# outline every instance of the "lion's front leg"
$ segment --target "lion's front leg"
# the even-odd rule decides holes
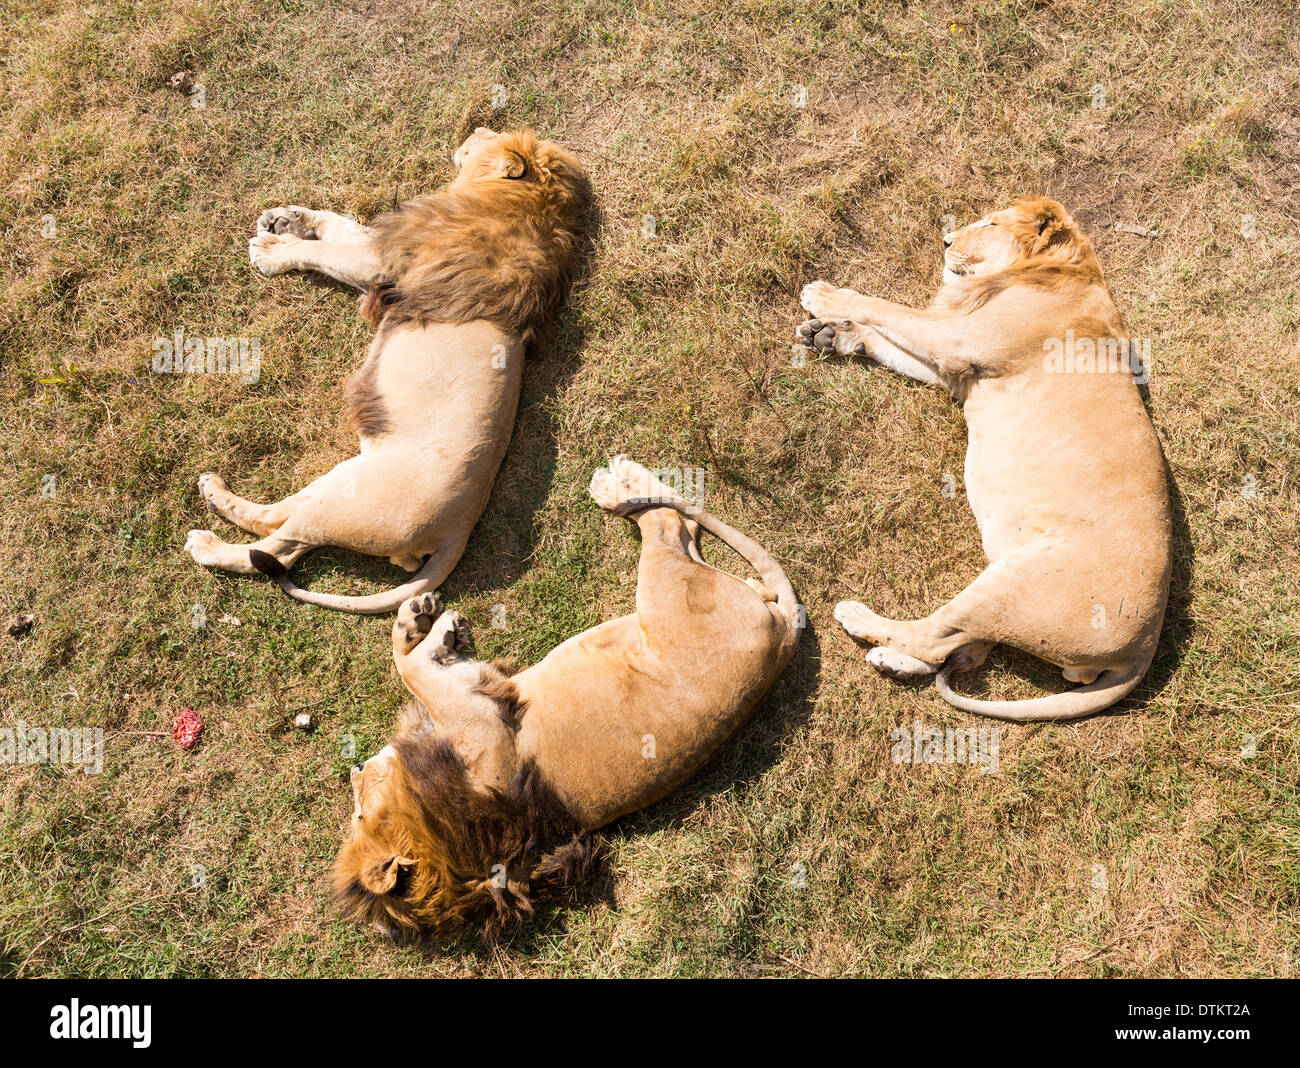
[[[336,243],[360,243],[370,241],[374,233],[370,228],[363,226],[354,219],[330,211],[310,209],[289,205],[269,208],[262,212],[257,221],[256,228],[257,233],[290,234],[308,240],[317,240]]]
[[[870,327],[848,320],[825,322],[820,319],[809,319],[796,327],[796,341],[819,352],[832,352],[842,356],[866,357],[897,373],[927,384],[944,384],[934,368],[898,348]]]
[[[272,276],[295,270],[317,271],[358,290],[364,290],[386,280],[378,257],[371,244],[306,240],[290,234],[277,235],[268,232],[257,235],[249,243],[250,263],[265,275]]]
[[[379,258],[372,241],[372,231],[341,215],[293,206],[266,209],[257,220],[257,233],[249,242],[250,263],[265,275],[272,276],[295,270],[317,271],[361,291],[385,280]]]
[[[825,322],[849,321],[870,328],[884,340],[909,357],[922,363],[941,379],[956,380],[970,375],[978,368],[981,354],[971,338],[976,333],[967,316],[937,309],[919,310],[830,285],[822,280],[805,285],[801,293],[801,303],[810,315]]]

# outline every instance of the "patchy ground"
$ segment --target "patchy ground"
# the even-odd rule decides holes
[[[15,0],[0,11],[0,287],[0,617],[36,616],[27,635],[0,634],[0,723],[105,727],[104,773],[0,764],[0,975],[1293,975],[1300,941],[1300,624],[1298,269],[1300,82],[1295,10],[1280,2],[954,3],[494,3],[89,1],[73,5]],[[707,505],[783,558],[811,621],[797,660],[749,726],[680,793],[611,829],[609,876],[491,947],[476,939],[399,949],[336,919],[324,876],[349,812],[347,735],[363,757],[383,742],[404,692],[389,662],[389,619],[349,618],[293,604],[267,583],[204,572],[179,551],[188,527],[208,525],[194,478],[212,468],[253,499],[279,498],[350,453],[339,388],[371,336],[348,294],[307,276],[262,279],[248,267],[245,242],[262,207],[293,202],[369,216],[448,179],[452,149],[478,124],[531,126],[572,146],[590,164],[604,217],[597,258],[552,347],[529,366],[515,437],[484,519],[444,592],[476,624],[481,653],[530,660],[572,632],[630,608],[636,544],[625,525],[602,515],[582,492],[592,469],[617,450],[656,466],[704,467]],[[835,600],[855,594],[889,616],[928,614],[983,566],[977,532],[962,495],[963,420],[946,396],[857,362],[791,359],[799,285],[817,276],[917,304],[937,286],[943,216],[962,222],[1029,190],[1059,196],[1088,228],[1134,335],[1154,339],[1149,403],[1176,489],[1178,567],[1162,648],[1147,682],[1114,713],[1063,726],[1002,726],[999,771],[893,763],[889,733],[897,725],[976,726],[932,692],[878,679],[830,616]],[[153,341],[176,332],[261,339],[261,379],[151,374]],[[297,570],[318,588],[370,593],[404,577],[381,561],[322,550]],[[989,692],[1022,697],[1062,681],[1023,656],[996,655],[981,680]],[[180,751],[165,734],[187,705],[209,723],[198,749]],[[320,720],[313,734],[289,725],[305,709]],[[1060,472],[1086,495],[1088,471]]]

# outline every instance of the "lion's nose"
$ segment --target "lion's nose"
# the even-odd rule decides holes
[[[943,235],[943,243],[945,248],[950,247],[954,239],[954,234],[950,232]]]

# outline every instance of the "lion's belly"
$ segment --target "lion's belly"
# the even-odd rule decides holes
[[[584,825],[593,828],[648,805],[683,783],[743,724],[772,683],[775,662],[768,633],[743,627],[722,647],[710,644],[707,656],[687,639],[664,651],[648,647],[636,615],[607,622],[567,640],[536,665],[514,677],[528,705],[519,736],[520,751],[536,758],[553,786]]]
[[[492,485],[510,442],[522,378],[523,349],[519,342],[489,323],[396,328],[376,354],[375,388],[387,424],[384,432],[366,440],[361,453],[369,471],[377,471],[385,486],[383,512],[374,516],[375,548],[360,548],[384,556],[393,552],[392,532],[402,531],[403,551],[419,555],[465,540],[487,504]]]
[[[1045,522],[1041,502],[1033,499],[1040,496],[1029,483],[1031,479],[1053,482],[1056,476],[1048,472],[1028,472],[1017,467],[1014,457],[1022,451],[996,434],[991,435],[972,423],[968,428],[968,444],[964,472],[965,487],[968,501],[980,532],[982,545],[989,561],[994,562],[1043,535],[1049,524]]]
[[[988,558],[993,562],[1046,534],[1084,537],[1107,544],[1098,548],[1105,554],[1125,555],[1135,551],[1131,541],[1158,542],[1167,524],[1168,507],[1162,462],[1152,426],[1135,388],[1113,376],[1046,376],[1030,372],[1012,379],[979,383],[965,403],[968,443],[965,472],[966,490]]]
[[[422,327],[409,325],[396,328],[387,337],[379,354],[376,381],[388,415],[389,437],[459,437],[470,445],[513,423],[522,377],[523,347],[518,340],[490,323],[478,321],[465,324],[438,324]]]

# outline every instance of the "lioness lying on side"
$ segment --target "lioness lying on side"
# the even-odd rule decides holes
[[[509,441],[520,390],[524,354],[562,305],[578,266],[590,193],[586,175],[571,153],[526,131],[498,134],[480,127],[453,156],[458,174],[446,188],[363,227],[335,213],[296,207],[275,207],[263,213],[249,247],[251,263],[267,276],[294,270],[316,270],[364,292],[362,310],[378,328],[368,357],[347,388],[352,420],[360,439],[360,452],[291,497],[263,506],[234,495],[217,474],[200,475],[199,489],[212,511],[263,540],[247,545],[228,544],[207,530],[191,530],[184,547],[200,565],[242,573],[266,572],[297,600],[353,613],[383,613],[439,585],[457,563],[486,502]],[[401,588],[373,596],[342,597],[299,589],[286,571],[305,552],[328,544],[381,556],[417,575]]]
[[[355,815],[333,871],[338,897],[348,911],[390,935],[430,932],[474,921],[493,931],[509,919],[532,911],[529,895],[544,886],[580,881],[596,850],[589,832],[661,798],[687,779],[742,725],[791,660],[803,621],[790,584],[778,563],[751,539],[685,502],[639,465],[620,457],[594,475],[588,492],[602,507],[635,520],[642,538],[635,613],[594,627],[563,642],[536,665],[509,677],[498,666],[467,659],[468,627],[458,613],[442,611],[436,594],[415,598],[401,607],[392,633],[397,670],[415,699],[407,705],[391,744],[352,771]],[[754,566],[762,580],[745,582],[702,563],[697,541],[700,526],[717,536]]]
[[[1165,613],[1171,566],[1171,515],[1161,451],[1134,379],[1147,369],[1134,358],[1128,331],[1106,288],[1090,242],[1060,203],[1028,196],[946,237],[943,285],[929,309],[917,310],[816,281],[803,289],[802,304],[813,318],[796,330],[804,343],[845,354],[866,355],[907,376],[946,387],[962,405],[969,433],[964,483],[990,565],[962,593],[924,620],[902,621],[882,618],[857,601],[840,602],[835,614],[849,634],[875,645],[866,659],[884,674],[902,678],[935,673],[942,698],[962,710],[1013,720],[1069,719],[1101,711],[1133,690],[1152,662]],[[1065,679],[1085,684],[1069,692],[1023,701],[982,701],[953,694],[948,676],[979,666],[995,643],[1007,643],[1063,667]]]

